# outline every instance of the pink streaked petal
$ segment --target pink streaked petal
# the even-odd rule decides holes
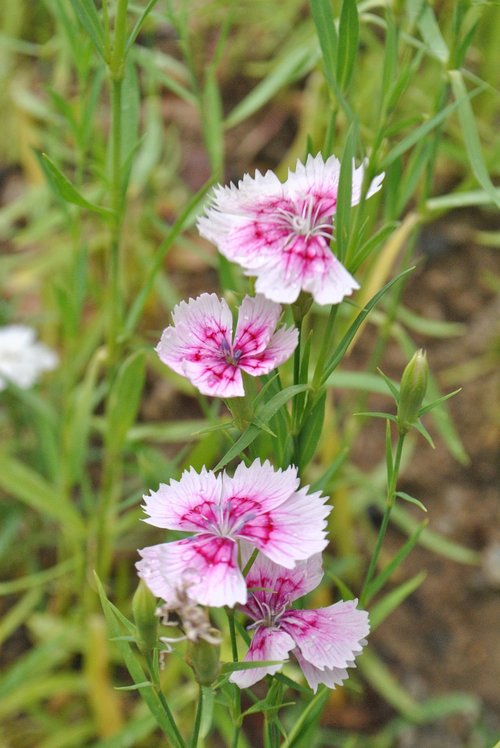
[[[220,502],[222,487],[222,478],[203,467],[199,474],[193,468],[183,473],[179,481],[173,480],[168,484],[161,484],[158,490],[143,497],[145,502],[143,506],[144,511],[150,516],[143,521],[158,527],[192,532],[207,530],[207,525],[213,518],[212,507]]]
[[[280,255],[289,235],[289,230],[277,224],[275,217],[267,215],[267,210],[266,213],[241,222],[238,226],[234,226],[232,231],[220,238],[217,244],[220,252],[229,259],[240,264],[248,270],[257,270],[268,265],[270,259]]]
[[[293,569],[287,569],[272,562],[260,553],[246,576],[247,589],[251,591],[244,610],[253,620],[258,620],[261,616],[261,609],[258,605],[264,603],[268,608],[275,613],[282,611],[284,607],[315,589],[321,581],[323,574],[321,554],[316,554],[305,561],[298,562]],[[242,551],[242,557],[243,563],[245,558]]]
[[[259,376],[268,373],[279,366],[290,358],[298,343],[298,332],[296,328],[286,328],[282,327],[272,337],[267,347],[262,353],[252,356],[246,356],[240,360],[240,368],[254,376]]]
[[[194,362],[188,361],[184,361],[184,374],[201,393],[208,396],[225,398],[245,396],[241,372],[237,366],[228,363],[223,359],[218,361],[210,360],[206,360]]]
[[[334,256],[330,255],[331,259],[324,263],[323,272],[309,273],[303,284],[303,288],[311,293],[315,301],[321,305],[340,303],[345,296],[351,295],[353,291],[359,288],[359,284],[357,282]]]
[[[175,307],[172,314],[174,326],[165,329],[156,350],[160,359],[178,373],[184,374],[183,367],[186,361],[197,361],[204,360],[208,356],[215,357],[219,354],[223,340],[230,344],[232,333],[232,316],[226,302],[213,294],[205,293],[195,299],[191,299],[187,302],[183,301]]]
[[[255,633],[246,656],[243,661],[248,662],[271,661],[279,660],[284,661],[288,659],[288,654],[294,646],[293,640],[289,635],[282,631],[270,628],[258,627]],[[229,679],[241,688],[248,688],[269,674],[273,674],[281,670],[282,664],[278,664],[258,668],[238,671],[233,672]]]
[[[294,567],[296,561],[303,560],[324,550],[328,543],[326,536],[326,519],[333,507],[325,505],[327,498],[322,496],[320,492],[309,494],[306,487],[291,496],[287,501],[267,514],[250,519],[239,532],[239,537],[251,543],[274,562],[289,569]]]
[[[300,482],[297,476],[297,467],[291,466],[285,470],[273,468],[267,459],[263,464],[257,458],[248,468],[243,462],[238,465],[232,478],[225,474],[223,480],[223,496],[226,501],[230,501],[236,516],[240,516],[241,512],[238,507],[242,500],[251,500],[259,511],[264,512],[272,510],[287,501],[297,488]]]
[[[220,246],[221,240],[243,224],[247,222],[248,218],[254,216],[258,204],[281,197],[283,188],[279,180],[272,171],[267,171],[263,176],[258,170],[253,178],[247,174],[238,182],[238,187],[233,184],[226,186],[217,185],[210,196],[209,203],[205,215],[198,219],[197,224],[200,234],[214,243],[223,251]],[[230,244],[226,247],[230,252]]]
[[[326,668],[321,669],[313,665],[302,657],[299,650],[295,649],[293,653],[297,660],[302,670],[308,684],[315,694],[320,683],[333,690],[337,685],[341,685],[348,676],[347,670],[342,668],[334,668],[330,669]]]
[[[266,348],[276,328],[281,311],[281,307],[261,295],[256,295],[255,297],[245,296],[239,310],[237,326],[234,338],[233,351],[240,350],[242,358],[260,353]]]
[[[245,604],[247,596],[246,585],[237,563],[238,548],[236,543],[228,538],[206,534],[202,534],[195,537],[142,549],[139,552],[144,559],[136,565],[139,573],[153,593],[165,599],[165,595],[172,595],[172,590],[182,579],[189,578],[190,582],[188,593],[190,598],[199,604],[217,607],[226,605],[233,606],[237,603]]]
[[[296,643],[303,658],[318,668],[336,668],[345,669],[362,650],[369,628],[368,616],[367,612],[356,608],[357,600],[341,601],[329,607],[315,610],[298,610],[288,611],[282,618],[280,622],[281,628],[289,633]]]

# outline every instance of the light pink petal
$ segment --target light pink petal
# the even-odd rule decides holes
[[[359,288],[359,284],[357,282],[337,259],[330,252],[330,258],[322,264],[321,268],[318,267],[318,272],[309,272],[303,283],[303,288],[311,293],[315,301],[321,305],[340,303],[345,296],[351,295],[353,291]]]
[[[273,302],[268,300],[263,295],[256,295],[255,297],[245,296],[239,310],[237,326],[234,338],[233,351],[240,351],[243,358],[264,351],[268,344],[276,328],[281,312],[281,307]]]
[[[313,665],[302,657],[298,649],[294,649],[293,653],[296,658],[311,689],[316,693],[317,689],[320,684],[325,684],[329,689],[334,689],[336,685],[341,685],[348,676],[347,670],[342,668],[327,668],[321,669]]]
[[[156,350],[160,359],[167,365],[179,374],[186,376],[185,367],[187,362],[196,362],[217,359],[221,351],[223,341],[230,345],[232,334],[232,316],[226,302],[215,295],[205,293],[195,299],[191,299],[187,302],[183,301],[173,309],[173,315],[174,326],[165,329]]]
[[[254,519],[249,519],[238,533],[239,537],[251,543],[274,562],[289,569],[294,567],[296,561],[303,560],[325,549],[328,543],[326,536],[326,518],[333,507],[324,505],[327,499],[318,492],[307,495],[307,487],[295,493],[284,503],[266,514],[256,516]]]
[[[296,301],[300,293],[302,286],[302,273],[287,273],[279,256],[277,261],[273,260],[273,262],[257,270],[249,270],[245,269],[245,275],[256,275],[255,288],[257,292],[262,294],[272,301],[290,305]]]
[[[295,466],[291,466],[285,470],[274,469],[268,460],[261,464],[260,460],[256,459],[248,468],[244,463],[240,463],[236,469],[232,478],[225,473],[223,479],[223,495],[225,501],[230,501],[236,518],[249,510],[238,508],[243,506],[243,501],[252,502],[252,508],[256,511],[268,511],[282,504],[292,496],[300,483]]]
[[[208,359],[197,361],[185,361],[183,368],[184,374],[201,393],[208,396],[224,398],[241,397],[245,394],[241,372],[237,366],[229,363],[224,359],[217,360],[206,358]]]
[[[144,511],[150,516],[143,521],[158,527],[191,532],[197,532],[206,530],[209,523],[214,521],[214,505],[218,504],[221,498],[222,484],[222,478],[203,467],[199,474],[193,468],[183,473],[179,481],[173,480],[168,484],[161,484],[158,490],[143,497],[145,502],[143,506]]]
[[[322,563],[322,557],[319,553],[304,561],[298,562],[293,569],[287,569],[272,562],[260,553],[246,576],[246,582],[249,595],[244,611],[248,615],[255,620],[259,620],[266,605],[274,614],[282,611],[284,607],[307,594],[318,586],[323,576]],[[245,563],[245,556],[242,551],[242,562]]]
[[[143,559],[136,565],[140,576],[146,583],[154,594],[168,601],[181,581],[187,578],[191,581],[188,591],[189,597],[196,603],[217,607],[226,605],[233,606],[237,603],[245,604],[247,596],[246,585],[237,563],[238,547],[232,539],[213,535],[204,534],[190,538],[145,548],[139,551]]]
[[[240,361],[240,368],[254,376],[259,376],[268,373],[289,359],[297,346],[298,342],[298,330],[295,328],[286,328],[282,327],[273,335],[266,349],[262,352],[258,354],[250,356],[244,356]]]
[[[356,655],[360,653],[364,644],[364,640],[369,631],[368,612],[356,608],[357,600],[341,601],[331,606],[315,610],[290,610],[281,618],[280,623],[281,628],[289,633],[296,643],[302,657],[317,668],[337,668],[344,669],[354,661]]]
[[[246,656],[243,661],[250,662],[284,660],[288,659],[288,654],[294,646],[293,639],[285,632],[275,629],[263,627],[258,627],[255,633]],[[241,688],[248,688],[269,674],[273,674],[281,669],[282,664],[232,672],[229,680],[235,683]]]

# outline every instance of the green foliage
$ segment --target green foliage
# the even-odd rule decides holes
[[[401,301],[413,268],[415,240],[422,225],[464,206],[499,207],[498,95],[488,79],[500,65],[498,16],[488,3],[393,3],[311,0],[308,11],[300,0],[227,2],[48,0],[40,4],[8,0],[1,7],[0,104],[3,114],[2,174],[9,188],[9,164],[18,169],[0,209],[1,324],[25,319],[59,352],[60,366],[31,391],[11,383],[0,394],[0,556],[7,572],[0,583],[3,608],[0,636],[6,655],[0,690],[6,744],[61,748],[87,744],[99,748],[216,745],[250,748],[246,717],[262,719],[266,748],[329,745],[322,718],[330,692],[321,686],[315,696],[299,682],[293,665],[268,681],[266,695],[249,692],[244,706],[228,674],[256,665],[233,661],[228,640],[222,644],[222,673],[212,687],[196,688],[178,651],[168,655],[162,672],[152,635],[138,647],[136,627],[128,618],[136,582],[134,549],[156,541],[140,521],[140,495],[190,466],[223,470],[237,460],[270,459],[277,468],[296,462],[303,481],[331,496],[341,542],[328,552],[327,576],[344,597],[360,596],[370,611],[372,630],[379,626],[425,581],[423,571],[406,578],[403,564],[416,545],[459,564],[478,566],[481,554],[437,533],[422,501],[398,487],[414,437],[440,440],[458,464],[469,460],[446,400],[433,374],[408,441],[395,439],[400,390],[395,372],[379,375],[389,347],[409,361],[420,341],[461,336],[463,324],[424,318]],[[216,258],[198,238],[194,225],[211,186],[257,168],[274,167],[282,177],[297,159],[318,151],[341,159],[333,250],[360,282],[360,292],[334,310],[314,306],[304,316],[297,359],[254,387],[239,417],[200,397],[149,355],[179,298],[218,283],[232,307],[254,285],[224,258]],[[366,681],[399,715],[372,738],[387,748],[406,725],[427,723],[457,712],[479,720],[480,704],[472,694],[450,694],[421,702],[405,692],[371,644],[359,661],[358,696]],[[385,455],[374,468],[361,470],[351,459],[361,446],[367,415],[386,421]],[[384,193],[351,207],[352,167],[366,157],[366,183],[385,170]],[[406,536],[389,559],[381,552],[385,534],[393,526]],[[373,505],[384,514],[377,538],[365,517]],[[372,351],[363,371],[347,357],[362,339],[356,354]],[[350,733],[337,744],[366,746],[371,737]],[[105,620],[107,631],[98,650],[91,633]],[[245,621],[236,617],[233,631],[248,644]],[[370,413],[369,394],[388,401]]]

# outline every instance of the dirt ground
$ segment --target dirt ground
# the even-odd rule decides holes
[[[464,467],[451,457],[438,437],[434,451],[422,439],[401,478],[400,488],[424,501],[428,509],[429,528],[482,554],[480,566],[461,565],[420,547],[414,550],[404,565],[408,578],[424,568],[428,572],[425,582],[379,629],[371,641],[398,679],[417,699],[459,691],[477,694],[483,705],[479,721],[490,735],[500,735],[500,401],[500,298],[493,288],[500,278],[500,256],[497,250],[474,245],[474,226],[485,228],[485,217],[478,214],[466,217],[453,216],[424,230],[420,240],[421,261],[404,297],[409,308],[429,318],[464,323],[464,335],[447,341],[422,339],[432,368],[444,392],[463,386],[463,391],[448,404],[471,463]],[[451,718],[429,727],[410,730],[400,741],[401,748],[455,748],[482,745],[470,719]],[[387,541],[398,548],[404,536],[393,530]]]

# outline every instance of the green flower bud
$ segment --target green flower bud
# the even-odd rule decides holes
[[[428,381],[428,374],[429,372],[426,353],[423,349],[419,349],[413,356],[405,368],[401,379],[399,401],[397,415],[398,426],[400,433],[405,433],[415,424],[419,417],[420,409],[426,393]]]
[[[132,600],[132,610],[134,619],[139,635],[139,646],[142,652],[147,652],[151,650],[155,647],[157,640],[157,636],[158,618],[156,614],[157,604],[157,599],[141,579]]]
[[[220,645],[199,637],[194,641],[189,641],[187,651],[186,660],[193,670],[197,682],[203,686],[210,686],[218,676],[220,671],[220,662],[219,658],[220,652]]]

